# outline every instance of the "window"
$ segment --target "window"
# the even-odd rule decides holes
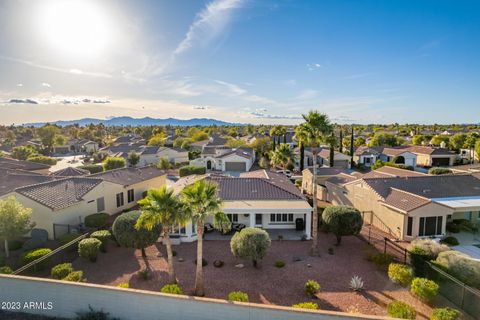
[[[270,216],[270,220],[271,222],[275,222],[275,217],[276,215],[275,214],[271,214]]]
[[[442,227],[443,217],[441,216],[437,216],[435,217],[421,217],[420,219],[419,232],[419,236],[425,236],[440,235],[442,232]]]
[[[412,236],[413,219],[413,217],[408,217],[407,220],[407,236]]]
[[[367,157],[365,158],[363,159],[365,159],[365,163],[369,164],[371,162],[371,158]]]
[[[134,189],[131,189],[127,191],[127,199],[128,203],[130,203],[134,201]]]
[[[124,196],[123,192],[116,194],[116,201],[117,207],[120,207],[124,205]]]
[[[284,213],[286,214],[271,214],[270,217],[270,222],[275,222],[279,223],[286,222],[293,222],[294,218],[294,215],[292,214],[288,214]]]
[[[258,225],[262,225],[262,214],[255,214],[255,224]]]
[[[195,235],[196,233],[196,225],[193,221],[191,224],[191,227],[192,235]]]
[[[227,214],[227,216],[230,221],[230,222],[234,223],[232,222],[238,222],[238,214]]]

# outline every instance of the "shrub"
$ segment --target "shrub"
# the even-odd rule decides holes
[[[92,174],[99,173],[104,171],[103,166],[99,165],[83,165],[85,166],[80,166],[77,168],[89,171],[91,175]]]
[[[234,256],[245,259],[250,259],[256,268],[258,261],[262,259],[266,255],[267,251],[270,246],[271,242],[270,238],[267,232],[259,228],[248,227],[243,229],[239,232],[235,233],[230,242],[231,251]]]
[[[249,299],[247,294],[241,291],[233,291],[228,294],[228,300],[230,301],[245,302],[249,302]]]
[[[388,304],[387,308],[387,312],[389,316],[396,318],[405,319],[415,319],[416,317],[416,312],[414,308],[407,304],[403,302],[399,301],[393,301]]]
[[[149,276],[149,273],[147,269],[144,269],[139,271],[138,270],[137,275],[140,279],[145,281],[148,280]]]
[[[184,294],[182,289],[176,284],[167,284],[161,288],[161,292],[163,293],[174,294],[182,295]]]
[[[27,161],[39,163],[52,166],[53,164],[54,166],[57,162],[58,161],[54,158],[46,156],[35,156],[27,158]]]
[[[87,238],[89,239],[84,239],[79,242],[78,247],[78,252],[80,257],[90,260],[91,262],[95,262],[102,243],[101,242],[100,240],[93,238]]]
[[[201,175],[206,173],[206,167],[202,166],[192,165],[188,165],[180,168],[179,169],[179,176],[182,177],[195,174],[197,175]]]
[[[434,308],[429,318],[431,320],[456,320],[461,319],[462,315],[461,312],[455,309],[446,307],[448,308]]]
[[[455,237],[451,236],[448,236],[444,238],[440,241],[443,244],[448,244],[446,245],[454,246],[459,245],[459,241]]]
[[[10,240],[9,239],[8,244],[9,251],[15,251],[21,249],[23,245],[23,242],[19,240]],[[4,251],[4,241],[1,241],[0,247],[2,251],[3,249]]]
[[[416,239],[411,242],[409,249],[410,251],[414,248],[419,248],[423,250],[427,255],[429,259],[436,259],[436,258],[440,252],[448,251],[451,250],[448,246],[444,245],[441,244],[431,239]]]
[[[81,282],[84,280],[83,277],[83,272],[81,271],[74,271],[70,273],[64,278],[62,280],[66,281],[77,282]]]
[[[457,251],[447,251],[439,254],[437,258],[434,262],[436,265],[443,269],[448,273],[470,286],[475,287],[480,289],[480,261],[471,259],[470,257]]]
[[[92,238],[94,238],[100,240],[101,242],[100,250],[103,252],[106,252],[107,245],[110,238],[111,238],[111,234],[110,231],[106,230],[101,230],[94,232],[89,236]]]
[[[405,287],[409,285],[412,282],[413,278],[413,270],[409,267],[407,265],[395,263],[391,263],[388,268],[388,275],[392,282],[399,284]]]
[[[275,260],[275,267],[279,268],[283,268],[285,266],[285,262],[281,260],[277,260],[276,262]]]
[[[117,287],[122,288],[129,288],[129,284],[127,283],[121,283],[117,285]]]
[[[96,214],[92,214],[85,217],[85,226],[91,228],[104,228],[107,224],[109,215],[106,213],[94,213]]]
[[[66,277],[71,273],[74,271],[71,263],[64,263],[54,266],[51,270],[51,278],[60,280],[65,278]]]
[[[74,240],[80,236],[79,234],[74,234],[69,233],[62,235],[58,240],[59,244],[62,246]]]
[[[0,274],[12,274],[13,272],[13,270],[8,266],[3,266],[1,267],[0,268]]]
[[[438,284],[431,280],[424,278],[416,278],[412,280],[411,288],[411,292],[421,299],[422,300],[426,302],[430,302],[431,301],[437,296],[439,287]]]
[[[318,309],[318,304],[311,302],[302,302],[304,303],[300,303],[292,305],[293,308],[305,309],[309,309],[316,310]]]
[[[409,250],[409,254],[414,273],[414,275],[419,276],[425,276],[427,266],[426,261],[430,259],[429,258],[428,254],[426,251],[419,247],[414,247],[410,249]]]
[[[356,208],[349,206],[329,206],[323,211],[322,215],[322,219],[329,231],[336,235],[337,240],[337,244],[341,244],[341,237],[343,236],[354,235],[359,233],[363,225],[363,220],[360,213]]]
[[[120,320],[117,318],[111,318],[108,313],[103,311],[103,310],[98,311],[94,310],[89,304],[89,311],[85,312],[81,312],[77,313],[77,318],[76,316],[75,320]]]
[[[105,171],[116,169],[123,168],[126,166],[126,161],[124,158],[120,157],[109,157],[105,158],[102,164]]]
[[[29,250],[37,249],[40,248],[45,247],[46,243],[47,245],[47,241],[46,239],[36,238],[32,238],[25,241],[25,243],[23,245],[23,249],[28,251]]]
[[[452,174],[452,170],[451,170],[447,168],[437,167],[433,167],[428,170],[428,174],[433,175],[439,175]]]
[[[40,249],[35,249],[24,252],[21,257],[21,265],[25,265],[51,253],[53,251],[51,249],[47,248],[38,248]],[[49,257],[41,262],[35,265],[38,270],[40,270],[45,267],[48,263],[49,261]]]
[[[364,282],[361,277],[360,277],[356,275],[352,277],[349,283],[349,287],[354,291],[359,291],[363,290],[364,284]]]
[[[393,259],[393,258],[391,255],[383,253],[375,253],[371,258],[372,262],[378,267],[383,268],[391,264],[389,263],[392,263]]]
[[[319,290],[320,292],[320,285],[317,281],[313,280],[309,280],[305,283],[304,288],[306,293],[310,296],[315,296],[315,295]]]

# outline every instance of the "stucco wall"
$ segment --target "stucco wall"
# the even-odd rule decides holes
[[[76,312],[87,311],[89,304],[97,310],[101,309],[114,317],[124,320],[131,319],[153,320],[164,319],[187,320],[227,319],[232,320],[263,320],[267,319],[286,320],[317,320],[378,319],[386,319],[388,318],[318,310],[318,311],[299,310],[286,307],[281,307],[244,303],[235,303],[222,300],[169,295],[156,292],[110,287],[81,283],[64,282],[54,280],[4,275],[0,275],[0,295],[2,301],[19,302],[23,306],[25,302],[52,302],[52,309],[22,309],[18,311],[58,317],[76,318]]]

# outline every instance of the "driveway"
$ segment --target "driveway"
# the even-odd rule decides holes
[[[57,163],[48,170],[52,172],[67,168],[68,167],[75,167],[82,166],[83,164],[81,160],[82,155],[78,155],[74,156],[56,157],[55,158],[57,159]]]

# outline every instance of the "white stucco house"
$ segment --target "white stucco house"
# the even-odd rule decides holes
[[[217,147],[204,147],[202,152],[199,158],[190,161],[190,165],[196,165],[205,166],[207,170],[218,171],[231,171],[242,172],[249,171],[255,161],[255,151],[251,148],[239,148]]]
[[[173,164],[180,163],[188,163],[189,159],[188,156],[188,152],[186,149],[169,147],[145,146],[138,149],[140,160],[138,166],[144,166],[152,164],[157,164],[162,158],[166,158],[169,162]]]

